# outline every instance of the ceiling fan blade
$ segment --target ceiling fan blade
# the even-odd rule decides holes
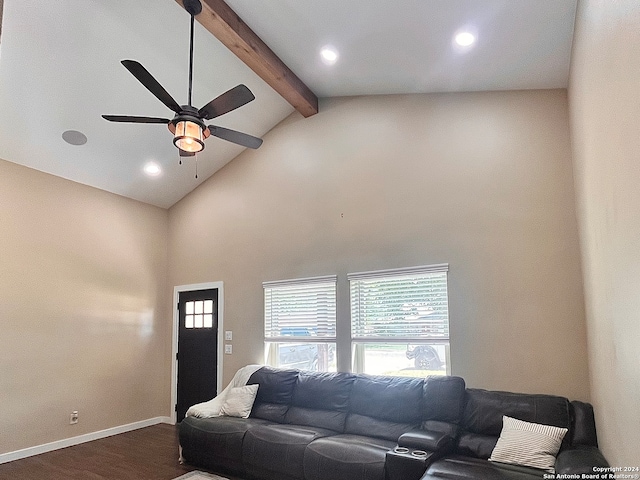
[[[222,127],[210,125],[208,127],[212,135],[239,145],[254,149],[259,148],[263,142],[262,139],[240,132]]]
[[[114,122],[138,123],[159,124],[167,124],[171,121],[168,119],[153,117],[132,116],[116,115],[102,115],[103,118],[109,121]]]
[[[255,99],[255,97],[251,91],[246,86],[241,84],[231,89],[217,97],[199,110],[199,115],[204,119],[208,120],[220,116],[248,103]]]
[[[133,60],[122,60],[121,62],[152,94],[173,111],[177,113],[181,112],[181,107],[150,73],[138,62]]]
[[[177,149],[179,150],[179,156],[182,157],[191,157],[196,155],[195,152],[188,152],[181,149]]]

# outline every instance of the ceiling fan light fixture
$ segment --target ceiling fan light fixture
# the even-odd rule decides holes
[[[121,60],[122,65],[150,92],[167,107],[176,114],[172,120],[165,118],[122,115],[101,115],[106,120],[112,122],[119,122],[153,124],[166,124],[169,130],[174,136],[173,143],[180,151],[180,156],[191,156],[204,149],[204,140],[213,134],[219,138],[248,148],[257,149],[262,143],[261,139],[237,131],[215,126],[206,126],[204,122],[232,111],[254,100],[256,96],[244,85],[240,84],[215,98],[200,109],[196,108],[192,105],[193,67],[193,51],[195,15],[201,14],[202,6],[200,0],[182,0],[184,7],[191,16],[190,27],[188,101],[188,105],[179,105],[175,100],[162,86],[139,62],[132,60]]]
[[[199,152],[204,149],[204,139],[203,128],[199,123],[184,119],[179,121],[175,124],[174,145],[181,150],[188,152],[195,153]]]

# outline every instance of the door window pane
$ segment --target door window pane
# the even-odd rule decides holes
[[[212,314],[213,312],[213,300],[205,300],[204,303],[204,313],[207,314]]]
[[[202,314],[203,312],[203,306],[204,302],[200,300],[199,301],[195,301],[194,313],[197,314]]]

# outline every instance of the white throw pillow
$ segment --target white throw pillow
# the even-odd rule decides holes
[[[226,396],[225,401],[221,409],[220,414],[226,416],[231,416],[235,417],[248,418],[252,409],[252,407],[256,397],[259,385],[257,384],[240,387],[232,388]]]
[[[499,439],[489,459],[490,461],[527,466],[546,470],[555,474],[555,459],[567,430],[563,428],[526,422],[503,415],[503,428]]]

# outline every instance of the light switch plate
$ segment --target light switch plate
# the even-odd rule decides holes
[[[225,354],[232,354],[232,345],[230,344],[225,344],[224,350]]]
[[[233,339],[233,335],[232,331],[225,331],[224,336],[225,340],[227,341],[231,341]]]

